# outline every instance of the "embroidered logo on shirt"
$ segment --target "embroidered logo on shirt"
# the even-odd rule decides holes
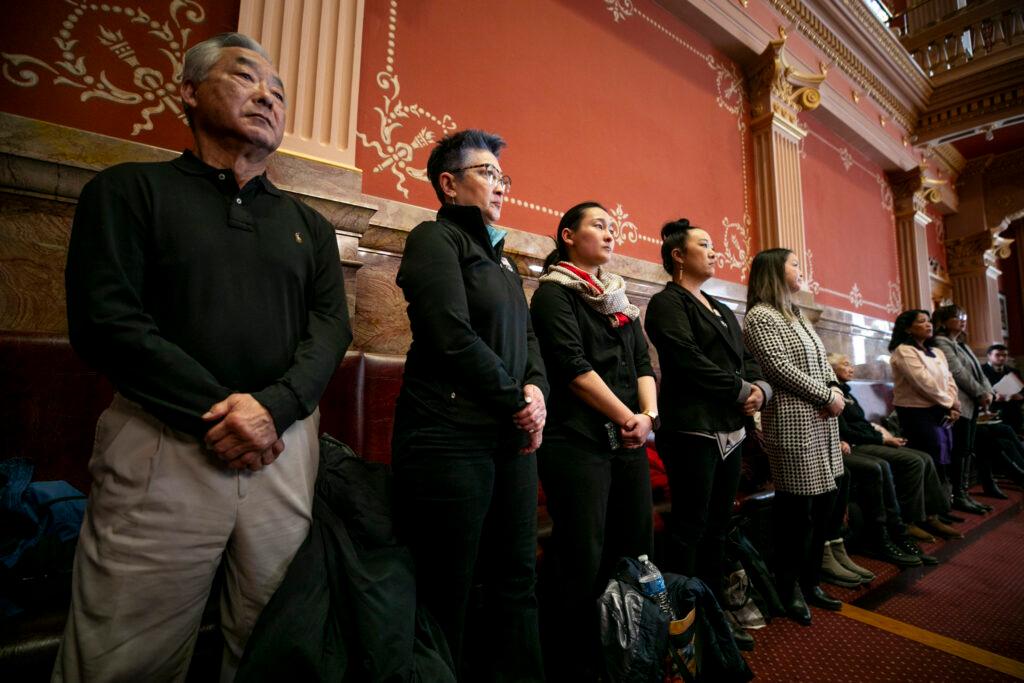
[[[294,234],[294,238],[297,244],[302,244],[304,240],[300,232],[295,232]]]
[[[503,256],[501,259],[501,265],[505,268],[511,272],[515,273],[515,270],[507,258]]]

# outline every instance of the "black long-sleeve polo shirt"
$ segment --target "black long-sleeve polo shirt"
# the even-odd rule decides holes
[[[234,392],[251,393],[272,415],[279,436],[296,420],[310,415],[351,340],[341,265],[334,230],[320,214],[277,189],[264,175],[252,179],[240,191],[231,170],[212,168],[188,152],[170,162],[121,164],[99,173],[82,191],[73,225],[66,272],[69,335],[73,346],[86,361],[110,377],[117,390],[175,429],[201,436],[212,426],[200,418],[214,404]]]
[[[512,427],[512,415],[524,407],[523,386],[533,383],[547,396],[548,384],[519,274],[503,254],[504,241],[493,244],[479,208],[472,206],[446,205],[437,213],[437,220],[421,223],[409,234],[396,281],[405,294],[413,339],[406,360],[402,390],[398,401],[399,416],[412,415],[459,427]]]
[[[546,431],[568,430],[607,447],[608,437],[605,426],[609,418],[588,405],[572,391],[570,385],[575,378],[591,371],[596,372],[615,395],[635,414],[640,410],[638,378],[644,376],[654,377],[646,340],[638,319],[615,329],[609,323],[609,316],[596,311],[576,293],[557,283],[548,281],[540,284],[532,299],[531,308],[533,322],[551,385]]]

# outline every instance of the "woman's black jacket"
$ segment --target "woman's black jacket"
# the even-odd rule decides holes
[[[533,383],[547,396],[548,386],[537,341],[533,333],[521,280],[512,263],[502,255],[504,240],[493,246],[479,208],[472,206],[446,205],[439,210],[436,221],[422,222],[409,234],[396,281],[406,296],[413,340],[407,356],[401,393],[398,400],[398,421],[404,414],[457,426],[476,428],[511,426],[511,416],[525,406],[522,386]]]
[[[744,426],[746,419],[738,402],[748,392],[747,383],[764,382],[760,367],[744,345],[741,330],[734,314],[729,308],[706,293],[704,298],[721,313],[724,324],[690,293],[674,282],[668,282],[663,290],[652,297],[646,312],[645,327],[647,334],[657,351],[662,375],[660,386],[659,405],[663,431],[732,432]]]

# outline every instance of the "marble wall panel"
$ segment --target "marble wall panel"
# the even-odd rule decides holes
[[[381,252],[360,250],[359,256],[363,266],[359,269],[356,279],[357,296],[355,314],[353,320],[354,348],[372,352],[405,355],[411,342],[411,333],[406,312],[406,304],[402,292],[395,282],[400,260],[397,255]]]
[[[0,329],[67,334],[63,276],[74,206],[67,203],[34,197],[0,193]]]

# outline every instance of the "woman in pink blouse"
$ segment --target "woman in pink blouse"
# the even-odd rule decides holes
[[[929,452],[945,485],[948,481],[948,468],[952,443],[951,426],[960,416],[956,384],[951,374],[944,354],[932,350],[930,341],[932,337],[932,325],[928,311],[912,309],[901,313],[896,320],[889,346],[894,380],[894,400],[903,436],[908,438],[910,447]]]

